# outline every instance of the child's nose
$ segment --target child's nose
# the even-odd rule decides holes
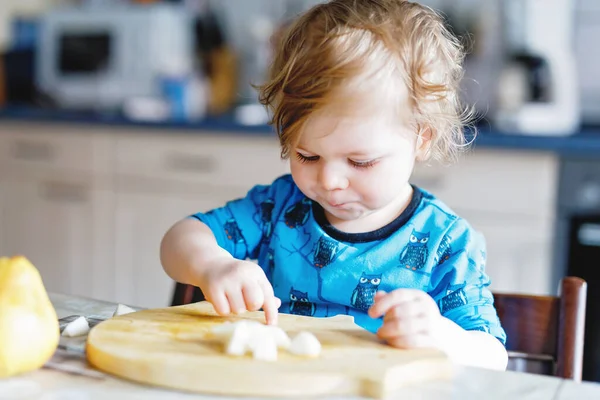
[[[348,179],[345,174],[342,168],[337,167],[331,164],[324,164],[320,170],[319,175],[319,181],[321,185],[325,190],[329,191],[343,189],[347,188],[349,183]]]

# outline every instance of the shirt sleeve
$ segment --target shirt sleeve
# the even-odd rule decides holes
[[[245,197],[229,201],[222,207],[205,212],[200,212],[189,216],[199,220],[207,225],[212,231],[219,245],[237,259],[257,258],[259,248],[265,237],[268,237],[275,220],[275,206],[277,199],[289,193],[291,186],[287,179],[279,178],[269,185],[257,185],[248,191]]]
[[[486,332],[496,337],[502,344],[506,344],[506,334],[500,323],[493,301],[493,295],[489,289],[490,279],[485,271],[486,257],[486,249],[484,237],[468,225],[466,221],[459,219],[454,224],[446,233],[439,246],[437,253],[437,263],[432,272],[430,294],[439,306],[441,314],[453,321],[466,330],[478,330]]]

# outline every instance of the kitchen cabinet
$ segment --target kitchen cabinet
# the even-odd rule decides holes
[[[117,274],[116,285],[117,301],[144,307],[158,307],[167,306],[171,300],[174,283],[163,271],[159,257],[160,241],[168,229],[177,221],[193,213],[221,206],[227,201],[245,195],[254,184],[270,182],[277,176],[289,171],[286,163],[279,161],[279,150],[276,138],[255,138],[226,134],[184,135],[173,132],[157,135],[145,134],[141,132],[124,132],[116,134],[115,169],[116,216],[115,243]]]
[[[486,272],[490,276],[491,283],[490,288],[495,291],[545,295],[556,293],[556,288],[551,288],[551,260],[552,220],[545,221],[527,217],[470,212],[466,212],[461,215],[468,220],[471,225],[485,236],[487,257]]]
[[[280,160],[277,140],[272,137],[246,137],[228,134],[181,134],[177,132],[149,132],[124,128],[105,129],[64,124],[5,123],[0,126],[0,249],[4,255],[25,254],[38,267],[48,290],[76,295],[82,295],[144,307],[156,307],[169,305],[174,282],[163,272],[159,258],[159,244],[166,230],[178,220],[192,213],[223,205],[228,200],[242,196],[256,183],[268,183],[277,176],[289,171],[286,163]]]
[[[412,178],[412,182],[432,192],[460,214],[471,211],[477,211],[492,214],[531,217],[545,219],[554,217],[557,192],[558,158],[553,153],[520,152],[501,149],[481,149],[471,151],[461,156],[460,161],[449,166],[441,165],[435,163],[418,165]]]
[[[177,221],[191,214],[220,206],[234,195],[242,194],[241,191],[233,193],[213,187],[206,195],[200,192],[192,193],[186,190],[174,191],[160,191],[152,193],[142,187],[135,187],[118,191],[116,206],[116,225],[114,241],[116,274],[115,287],[115,301],[145,307],[164,307],[170,304],[175,283],[163,272],[159,257],[160,241],[169,228]]]
[[[185,133],[175,130],[144,130],[140,128],[87,126],[75,124],[6,122],[0,123],[0,255],[22,253],[31,259],[40,271],[48,290],[144,307],[161,307],[170,304],[174,283],[162,270],[159,257],[160,240],[171,225],[187,215],[222,205],[227,201],[244,195],[254,184],[267,183],[290,170],[287,163],[279,159],[278,140],[271,136],[217,132]],[[488,259],[487,268],[494,290],[544,294],[556,292],[549,285],[557,171],[555,155],[549,153],[515,152],[504,150],[477,149],[465,155],[459,163],[448,167],[436,165],[417,167],[412,181],[440,198],[486,236]]]
[[[116,274],[115,278],[115,301],[126,304],[131,304],[144,307],[164,307],[169,305],[174,285],[171,279],[164,273],[160,263],[159,252],[160,241],[167,230],[177,220],[192,212],[197,207],[199,202],[193,199],[182,199],[175,195],[159,194],[150,196],[142,193],[119,193],[117,196],[115,221],[116,221],[114,242]]]
[[[121,178],[135,178],[137,182],[146,187],[152,187],[166,191],[178,191],[174,186],[187,187],[217,186],[230,188],[237,187],[249,188],[257,183],[269,183],[277,176],[289,171],[288,164],[280,159],[279,143],[276,137],[225,133],[217,133],[185,134],[169,131],[159,134],[149,134],[139,130],[131,130],[116,134],[115,167],[117,176]]]
[[[47,290],[82,296],[94,295],[104,299],[111,296],[101,290],[107,282],[101,278],[112,265],[110,258],[110,248],[99,248],[96,243],[106,243],[110,236],[102,237],[101,229],[106,222],[106,210],[103,203],[112,194],[93,189],[87,182],[78,180],[54,179],[21,179],[17,181],[3,183],[2,205],[3,215],[2,226],[3,254],[9,255],[22,254],[27,256],[39,270]]]
[[[110,174],[110,135],[81,133],[81,128],[65,126],[28,123],[8,123],[0,125],[0,249],[2,256],[22,254],[28,257],[37,267],[48,290],[70,294],[88,296],[109,300],[113,298],[114,262],[114,250],[111,242],[114,235],[114,219],[112,214],[114,198]]]

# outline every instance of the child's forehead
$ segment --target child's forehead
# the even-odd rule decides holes
[[[400,132],[408,132],[414,118],[411,100],[405,83],[396,79],[385,79],[386,75],[365,75],[359,79],[348,79],[328,94],[320,106],[305,117],[302,129],[298,133],[295,146],[313,151],[324,145],[320,151],[351,154],[383,152],[386,145],[390,145],[390,137]]]
[[[413,111],[412,102],[407,85],[398,77],[393,77],[382,75],[373,75],[367,74],[349,79],[330,93],[328,101],[325,106],[321,108],[322,113],[335,115],[361,118],[375,116],[382,118],[410,119]]]
[[[341,130],[346,131],[352,131],[357,130],[362,131],[366,128],[373,128],[384,129],[396,127],[403,124],[408,125],[408,119],[406,114],[406,110],[402,110],[398,105],[379,101],[373,101],[370,95],[363,98],[352,101],[333,103],[324,107],[319,110],[314,112],[308,117],[306,125],[306,130],[320,132],[324,134],[331,133]]]
[[[376,153],[384,153],[395,144],[396,140],[410,132],[410,128],[397,120],[392,116],[382,112],[369,114],[354,114],[348,113],[340,114],[321,112],[310,117],[301,134],[297,146],[302,150],[333,153],[351,156],[372,155]]]

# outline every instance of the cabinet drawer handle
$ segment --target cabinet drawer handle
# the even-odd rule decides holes
[[[16,140],[12,147],[12,154],[14,158],[22,160],[33,161],[44,161],[48,162],[54,160],[54,154],[52,146],[50,144],[23,140]]]
[[[165,162],[166,167],[171,170],[181,171],[208,173],[215,170],[216,163],[214,158],[209,156],[203,156],[178,153],[180,154],[171,154],[166,157]]]
[[[87,202],[89,198],[89,191],[87,186],[83,184],[59,182],[49,182],[42,185],[41,189],[42,193],[41,194],[43,198],[49,201],[57,202],[80,203]]]

